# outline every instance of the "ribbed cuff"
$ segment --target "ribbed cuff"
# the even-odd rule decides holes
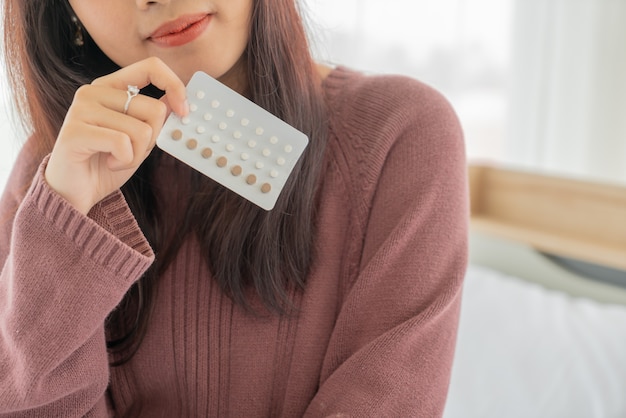
[[[67,236],[92,259],[104,268],[122,277],[130,277],[137,278],[147,269],[154,259],[154,254],[131,212],[122,194],[119,190],[113,193],[96,205],[86,217],[78,211],[62,197],[48,186],[44,174],[49,157],[46,157],[40,166],[26,197],[32,199],[34,204],[59,232]]]

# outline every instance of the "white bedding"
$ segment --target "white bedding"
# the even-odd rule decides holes
[[[626,306],[602,304],[588,299],[578,298],[472,264],[467,272],[456,354],[445,418],[626,418]]]

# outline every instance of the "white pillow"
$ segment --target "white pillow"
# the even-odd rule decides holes
[[[586,299],[577,298],[482,267],[470,265],[466,278],[456,355],[444,418],[622,418],[626,417],[626,306],[606,305]]]

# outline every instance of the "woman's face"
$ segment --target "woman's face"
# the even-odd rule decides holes
[[[140,60],[154,56],[163,60],[186,84],[196,70],[201,70],[216,78],[220,78],[232,87],[240,81],[232,77],[239,73],[235,68],[247,45],[252,11],[252,0],[158,0],[154,1],[136,0],[69,0],[71,6],[86,30],[104,53],[117,64],[123,67]]]

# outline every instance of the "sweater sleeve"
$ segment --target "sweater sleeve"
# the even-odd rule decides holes
[[[133,282],[139,278],[152,262],[153,254],[120,192],[116,192],[95,206],[87,217],[82,215],[45,184],[43,173],[47,159],[42,162],[25,194],[19,191],[23,184],[29,182],[27,167],[37,166],[29,152],[21,152],[0,203],[0,217],[3,221],[0,247],[4,263],[0,279],[0,416],[22,417],[79,416],[108,416],[105,395],[109,377],[108,359],[105,342],[104,323],[107,316],[118,304]]]
[[[356,277],[347,290],[326,355],[319,390],[307,412],[307,417],[339,416],[418,417],[436,417],[442,415],[448,388],[456,338],[462,286],[467,260],[467,232],[468,214],[465,155],[461,129],[455,114],[444,98],[423,86],[413,89],[411,83],[394,83],[379,97],[369,97],[370,106],[381,106],[373,114],[384,114],[386,108],[394,108],[385,101],[385,97],[414,95],[412,103],[420,102],[418,111],[409,103],[402,104],[384,123],[392,127],[391,145],[367,145],[367,155],[358,162],[369,173],[361,172],[361,177],[373,176],[377,178],[368,205],[361,258]],[[365,127],[365,119],[358,123]]]

